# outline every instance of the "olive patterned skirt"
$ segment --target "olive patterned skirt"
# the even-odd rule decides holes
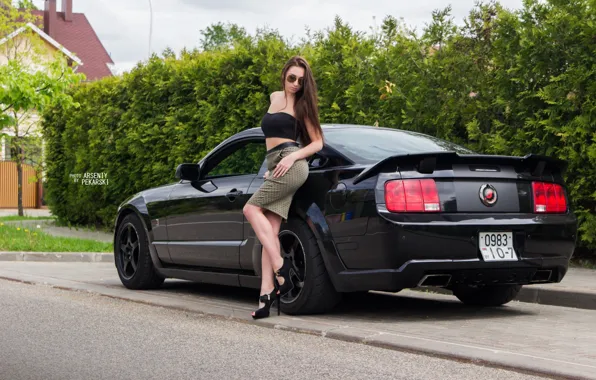
[[[306,159],[300,159],[296,161],[282,177],[273,178],[272,174],[277,164],[285,157],[291,153],[300,149],[298,146],[291,146],[276,150],[273,150],[266,155],[267,167],[269,174],[261,186],[251,197],[246,203],[255,205],[280,215],[286,222],[289,210],[295,192],[306,182],[309,172],[309,167]]]

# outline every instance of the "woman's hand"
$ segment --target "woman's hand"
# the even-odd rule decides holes
[[[287,170],[288,171],[297,159],[291,154],[287,156],[283,158],[282,158],[275,168],[273,172],[273,177],[275,178],[280,177],[286,174]]]
[[[268,170],[264,173],[263,178],[266,179],[269,175],[269,171]]]

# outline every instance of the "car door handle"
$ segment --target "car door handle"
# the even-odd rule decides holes
[[[226,193],[226,197],[231,201],[234,201],[236,197],[237,197],[243,194],[243,192],[239,190],[235,189],[232,189],[230,192]]]

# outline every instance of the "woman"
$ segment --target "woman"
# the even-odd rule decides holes
[[[323,134],[319,121],[316,85],[309,64],[301,56],[294,56],[283,67],[281,75],[282,91],[273,92],[270,97],[271,104],[261,123],[261,127],[266,138],[267,153],[266,157],[268,169],[264,183],[247,202],[243,210],[244,214],[251,225],[263,247],[262,254],[262,280],[259,301],[260,308],[251,314],[255,319],[268,317],[274,295],[277,300],[278,316],[280,312],[280,298],[294,287],[291,281],[291,261],[281,257],[278,235],[282,219],[286,221],[294,193],[304,184],[308,176],[309,168],[306,159],[323,148]],[[301,149],[296,140],[301,140]]]

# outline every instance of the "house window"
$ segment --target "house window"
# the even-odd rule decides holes
[[[9,152],[7,152],[7,146],[8,148],[7,139],[4,137],[3,136],[0,140],[0,161],[7,160],[7,156]]]

